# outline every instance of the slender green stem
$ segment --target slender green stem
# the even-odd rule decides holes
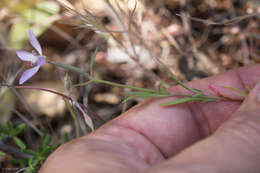
[[[148,92],[157,93],[158,91],[150,89],[140,88],[128,85],[120,84],[113,82],[108,81],[100,79],[96,79],[92,77],[86,72],[85,73],[82,69],[69,65],[60,63],[49,61],[47,62],[49,63],[65,69],[76,72],[85,76],[89,79],[91,80],[87,83],[89,83],[93,82],[106,84],[119,87],[132,89],[141,91]]]
[[[156,58],[155,59],[158,63],[162,65],[165,70],[172,79],[184,88],[191,91],[196,93],[200,94],[204,93],[202,91],[194,88],[192,88],[188,86],[176,77],[164,63],[159,60],[161,59]]]
[[[76,72],[82,75],[87,77],[88,79],[92,79],[92,77],[86,72],[79,68],[66,64],[59,63],[57,62],[49,61],[47,62],[53,65],[55,65],[62,68],[72,71]]]
[[[165,69],[171,78],[174,80],[180,85],[184,88],[193,92],[197,93],[201,93],[201,91],[194,88],[192,88],[188,86],[180,80],[166,67]]]
[[[128,85],[120,84],[113,82],[108,81],[100,79],[92,79],[93,82],[101,83],[110,85],[124,88],[127,88],[140,91],[155,93],[159,92],[158,91],[150,89],[140,88]]]
[[[47,62],[49,63],[68,70],[76,72],[85,76],[89,79],[89,81],[83,84],[75,85],[77,86],[88,85],[86,84],[92,83],[92,82],[105,84],[123,88],[127,88],[143,92],[145,93],[129,93],[135,96],[134,97],[143,95],[145,97],[149,96],[150,97],[156,97],[161,96],[159,97],[166,96],[180,96],[187,97],[181,100],[188,101],[196,100],[201,101],[215,101],[224,100],[228,100],[230,99],[219,97],[212,97],[205,95],[202,91],[188,86],[176,77],[165,65],[161,63],[165,68],[165,69],[171,78],[184,88],[191,91],[197,93],[195,94],[173,94],[167,91],[159,92],[161,91],[151,89],[141,88],[136,87],[128,85],[121,84],[114,82],[98,79],[93,78],[92,76],[85,72],[81,69],[70,65],[58,63],[56,62]],[[165,104],[170,105],[170,102]]]

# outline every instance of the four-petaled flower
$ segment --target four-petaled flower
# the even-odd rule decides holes
[[[17,56],[23,61],[27,61],[31,62],[31,66],[33,66],[33,67],[25,71],[24,72],[21,77],[19,81],[19,84],[23,84],[25,82],[38,72],[39,68],[42,66],[46,64],[45,56],[42,53],[42,49],[40,44],[36,37],[32,31],[33,30],[29,30],[29,36],[30,44],[35,48],[39,55],[38,56],[34,50],[33,49],[32,53],[26,51],[20,50],[21,51],[16,51]]]

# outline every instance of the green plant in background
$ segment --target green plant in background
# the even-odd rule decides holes
[[[42,137],[41,140],[41,145],[37,146],[37,150],[36,151],[30,150],[25,150],[24,152],[32,155],[32,156],[28,161],[28,167],[25,171],[25,173],[30,173],[34,171],[42,165],[50,154],[57,149],[60,145],[60,144],[55,145],[51,145],[51,136],[45,133]]]
[[[15,1],[5,0],[1,0],[0,7],[0,9],[6,8],[13,13],[18,14],[20,14],[25,10],[29,8],[39,1],[40,0],[23,0]]]
[[[10,31],[9,34],[10,43],[12,47],[18,49],[22,48],[22,45],[28,41],[28,37],[25,35],[20,33],[24,33],[26,32],[31,28],[33,29],[36,35],[36,36],[40,36],[43,32],[51,26],[53,22],[55,22],[59,17],[57,16],[60,10],[59,6],[56,2],[52,1],[43,1],[37,3],[33,6],[22,11],[20,15],[16,19],[16,23],[12,26]]]
[[[2,127],[4,126],[0,125],[0,142],[3,138],[5,134],[6,135],[13,140],[13,141],[20,149],[24,150],[26,149],[26,145],[23,142],[19,137],[17,137],[24,129],[25,128],[25,124],[21,124],[16,127],[14,127],[12,123],[9,120],[7,123],[7,127]]]
[[[6,155],[5,153],[20,157],[20,159],[12,159],[12,162],[24,166],[28,166],[24,170],[25,173],[31,173],[41,166],[50,154],[57,149],[60,144],[54,145],[51,144],[51,136],[43,132],[43,136],[41,138],[41,144],[38,145],[36,150],[32,150],[28,149],[27,148],[23,141],[17,136],[22,133],[26,126],[24,123],[21,124],[16,127],[10,122],[9,121],[6,123],[6,127],[0,125],[0,139],[1,145],[4,145],[5,151],[0,151],[0,156],[3,156],[2,157]],[[2,142],[6,139],[12,139],[12,140],[19,148],[19,149],[11,147],[7,145]]]

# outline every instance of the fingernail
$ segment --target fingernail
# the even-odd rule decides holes
[[[233,100],[243,100],[245,97],[245,95],[242,95],[242,94],[231,89],[233,87],[230,87],[230,88],[215,84],[211,84],[209,87],[212,91],[219,95],[223,97],[229,98]]]

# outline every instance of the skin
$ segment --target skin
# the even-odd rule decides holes
[[[188,83],[189,86],[202,90],[206,93],[212,95],[217,95],[208,86],[212,84],[216,85],[229,86],[246,91],[245,87],[254,88],[246,98],[243,103],[240,101],[223,101],[207,103],[195,102],[175,106],[163,107],[159,104],[175,98],[156,99],[152,99],[142,103],[131,109],[114,120],[109,122],[91,134],[74,140],[68,143],[63,145],[50,156],[40,170],[40,173],[58,172],[67,173],[123,173],[130,173],[134,172],[147,173],[193,173],[201,172],[216,173],[246,173],[244,172],[256,173],[260,173],[260,114],[260,103],[258,99],[260,91],[260,84],[256,84],[260,79],[260,65],[252,65],[231,71],[215,76],[195,81]],[[172,88],[172,91],[183,93],[190,93],[178,86]]]

